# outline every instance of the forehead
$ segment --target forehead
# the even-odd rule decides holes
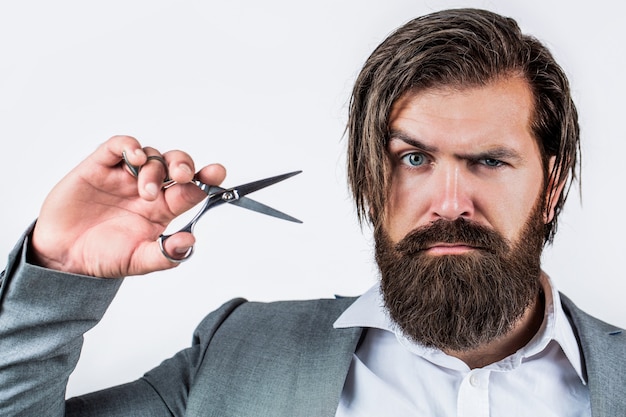
[[[494,145],[525,145],[538,147],[532,131],[532,118],[534,110],[534,101],[532,92],[525,79],[518,77],[509,77],[496,80],[483,86],[461,87],[442,87],[408,92],[398,99],[392,106],[389,119],[389,128],[392,141],[395,134],[406,135],[434,147],[441,146],[472,147]]]

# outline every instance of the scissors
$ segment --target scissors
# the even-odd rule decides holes
[[[208,211],[225,203],[231,204],[277,218],[297,223],[303,222],[291,216],[249,198],[246,195],[282,181],[298,174],[303,171],[295,171],[255,181],[227,189],[217,186],[208,185],[197,179],[190,181],[207,194],[207,198],[201,208],[193,218],[184,226],[176,232],[166,235],[161,235],[158,239],[160,249],[163,255],[171,262],[178,263],[188,260],[194,252],[194,246],[190,247],[182,258],[174,258],[169,255],[164,247],[164,241],[176,233],[183,232],[193,233],[194,228],[199,219]],[[124,152],[123,159],[127,167],[134,176],[138,175],[140,167],[130,164]],[[175,181],[169,179],[168,174],[163,184],[163,189],[168,188],[177,184]],[[158,157],[152,157],[160,162],[166,167],[165,161]]]

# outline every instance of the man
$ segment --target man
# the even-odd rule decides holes
[[[235,299],[205,318],[195,331],[194,344],[132,383],[63,402],[65,383],[78,358],[83,333],[98,321],[122,281],[110,279],[175,267],[164,255],[155,241],[169,222],[199,201],[203,194],[189,183],[195,175],[206,183],[219,184],[226,173],[219,164],[196,170],[191,157],[181,151],[160,152],[126,136],[112,137],[59,183],[46,199],[36,224],[12,254],[3,278],[0,322],[2,350],[1,395],[4,415],[57,415],[144,416],[197,415],[233,416],[530,415],[617,416],[626,415],[625,384],[626,337],[621,330],[588,316],[557,291],[539,265],[544,244],[551,241],[578,162],[579,140],[577,116],[565,75],[542,44],[520,33],[514,21],[480,10],[448,10],[413,20],[388,37],[368,59],[354,87],[349,124],[348,174],[360,217],[373,225],[381,283],[357,299],[322,300],[260,304]],[[168,257],[182,258],[194,242],[192,234],[179,233],[164,242]],[[137,179],[128,173],[121,155],[141,168]],[[160,185],[167,172],[179,185],[162,190]]]

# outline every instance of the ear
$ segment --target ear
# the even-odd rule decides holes
[[[559,199],[559,197],[563,192],[566,182],[566,178],[555,178],[555,174],[553,171],[556,156],[552,156],[549,160],[548,172],[549,178],[547,184],[545,199],[546,204],[550,204],[544,211],[544,223],[547,224],[553,220],[555,213],[555,208]]]

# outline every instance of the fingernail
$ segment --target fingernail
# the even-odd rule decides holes
[[[155,197],[157,194],[159,190],[158,186],[154,183],[147,183],[145,187],[145,190],[150,196]]]
[[[184,172],[188,174],[193,175],[193,172],[190,166],[184,163],[179,165],[179,168],[184,171]]]
[[[175,248],[174,252],[177,254],[181,255],[185,255],[190,249],[190,247],[186,247],[188,248]]]

